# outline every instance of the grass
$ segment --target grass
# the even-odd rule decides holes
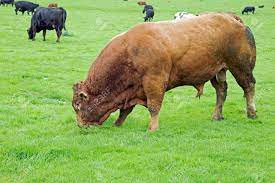
[[[75,115],[71,106],[72,84],[85,78],[90,65],[107,42],[115,35],[126,30],[142,21],[141,8],[133,1],[102,0],[86,1],[82,0],[74,1],[61,0],[57,2],[68,11],[67,27],[70,36],[63,36],[60,44],[55,43],[56,37],[54,32],[48,32],[47,41],[43,43],[41,33],[34,42],[28,40],[26,31],[30,23],[30,16],[16,16],[11,7],[0,7],[0,164],[0,182],[274,182],[274,159],[275,85],[274,77],[275,39],[274,25],[275,11],[270,8],[274,5],[271,1],[205,0],[196,1],[188,0],[150,0],[156,10],[155,21],[172,19],[175,11],[186,11],[194,13],[206,11],[233,11],[239,13],[244,5],[265,5],[265,9],[256,9],[256,15],[241,16],[254,32],[257,44],[257,63],[254,73],[257,80],[256,91],[256,99],[258,118],[254,120],[247,119],[245,115],[245,102],[242,96],[242,91],[231,75],[228,76],[229,84],[228,98],[224,108],[225,121],[219,122],[210,121],[215,102],[214,89],[207,83],[204,96],[200,100],[195,98],[196,90],[189,87],[181,87],[166,93],[165,99],[160,116],[160,129],[154,133],[147,133],[149,115],[146,109],[140,106],[135,109],[121,128],[117,128],[112,125],[118,114],[114,113],[103,126],[80,130],[75,124]],[[41,0],[38,4],[46,6],[50,1]]]

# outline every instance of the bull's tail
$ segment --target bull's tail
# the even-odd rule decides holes
[[[250,47],[252,58],[251,56],[250,62],[252,69],[254,68],[256,60],[256,44],[254,36],[251,30],[247,25],[245,30],[246,36],[246,38],[248,43]]]
[[[65,24],[66,22],[67,14],[66,10],[61,7],[59,9],[63,10],[62,11],[62,20],[63,26],[65,31],[67,31]]]

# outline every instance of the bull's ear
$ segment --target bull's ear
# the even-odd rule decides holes
[[[80,96],[82,100],[87,100],[88,98],[87,92],[86,94],[84,91],[82,91],[79,93],[79,97]]]
[[[73,86],[73,90],[75,93],[81,89],[81,85],[83,84],[83,81],[81,81],[79,82],[74,84]]]
[[[79,88],[79,84],[77,82],[75,85],[74,83],[72,90],[73,88],[73,91],[75,94],[78,89]]]

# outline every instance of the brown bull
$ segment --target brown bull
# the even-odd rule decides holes
[[[72,104],[77,116],[79,126],[97,125],[101,125],[109,116],[113,112],[119,109],[120,115],[115,124],[119,126],[123,123],[127,116],[133,109],[135,105],[140,104],[148,108],[151,117],[148,130],[153,131],[158,128],[158,118],[165,92],[176,87],[186,85],[194,86],[198,91],[198,95],[202,94],[204,84],[210,80],[216,91],[217,100],[213,116],[214,121],[223,119],[222,110],[226,98],[227,92],[226,71],[229,70],[243,90],[247,101],[247,116],[251,118],[256,118],[256,111],[253,99],[254,95],[255,80],[252,73],[255,64],[256,56],[256,48],[254,38],[249,28],[228,14],[206,14],[185,21],[175,22],[162,22],[141,24],[114,38],[103,50],[92,65],[86,79],[74,85],[74,94]]]

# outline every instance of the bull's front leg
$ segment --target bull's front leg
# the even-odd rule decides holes
[[[127,117],[132,111],[134,107],[133,105],[132,107],[125,109],[120,109],[120,112],[119,117],[114,124],[117,126],[121,126]]]
[[[144,90],[147,98],[147,106],[150,113],[150,119],[149,128],[148,130],[152,132],[158,129],[159,125],[159,114],[166,89],[167,85],[166,84],[167,82],[165,78],[169,78],[168,77],[158,76],[148,76],[150,77],[145,77],[143,83]]]

